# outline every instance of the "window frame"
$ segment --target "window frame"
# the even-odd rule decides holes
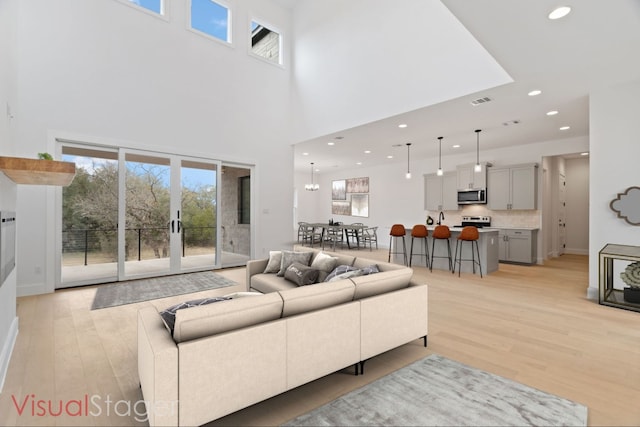
[[[229,40],[223,40],[207,33],[192,27],[191,11],[192,9],[192,0],[185,1],[186,6],[185,11],[186,15],[185,24],[186,29],[191,32],[205,38],[229,47],[234,47],[234,28],[235,14],[230,1],[226,0],[209,0],[227,9],[228,13],[227,24],[227,36]]]
[[[284,69],[285,67],[284,42],[284,38],[285,36],[278,26],[273,25],[268,21],[250,13],[249,15],[247,26],[247,49],[248,55],[261,61]],[[279,35],[279,61],[275,62],[253,52],[252,47],[252,23],[254,22]]]
[[[247,225],[251,225],[251,175],[247,175],[238,178],[238,224]],[[245,185],[248,185],[248,201],[247,199],[248,206],[245,212]],[[248,215],[247,222],[244,221],[244,217]],[[246,215],[245,214],[246,211],[248,211]]]
[[[136,4],[131,0],[114,0],[117,2],[124,5],[131,7],[131,8],[167,22],[169,22],[169,18],[170,0],[160,0],[161,10],[160,14],[152,10]]]

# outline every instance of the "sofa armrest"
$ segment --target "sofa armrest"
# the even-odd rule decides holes
[[[138,310],[138,373],[143,396],[147,409],[147,414],[149,425],[178,426],[178,349],[156,308],[151,305]]]
[[[251,260],[247,261],[246,268],[246,282],[247,290],[251,290],[251,276],[258,274],[263,273],[268,264],[269,259],[261,259],[257,260]]]

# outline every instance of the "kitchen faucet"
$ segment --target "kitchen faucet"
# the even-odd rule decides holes
[[[441,211],[440,211],[437,223],[437,225],[441,225],[442,224],[442,220],[446,219],[445,218],[444,213]]]

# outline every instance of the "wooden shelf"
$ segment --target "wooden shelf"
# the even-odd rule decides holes
[[[72,182],[75,176],[75,164],[71,162],[66,162],[47,160],[6,157],[0,156],[0,170],[8,177],[17,184],[42,185],[67,186]]]

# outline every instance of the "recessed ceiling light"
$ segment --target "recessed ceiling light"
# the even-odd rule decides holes
[[[585,152],[581,153],[581,156],[588,156],[589,154],[589,152]]]
[[[393,155],[387,155],[387,157],[386,155],[387,159],[393,159]]]
[[[302,154],[303,156],[307,156],[310,154],[307,152],[303,152]]]
[[[362,165],[362,162],[356,162],[356,165]]]
[[[558,128],[562,131],[571,129],[570,128],[570,126],[565,126]]]
[[[555,9],[551,12],[549,13],[548,18],[552,20],[560,19],[560,18],[564,17],[570,13],[571,9],[571,7],[567,6],[563,6]]]
[[[533,90],[528,93],[528,96],[536,96],[541,94],[543,92],[540,90]]]
[[[451,147],[455,149],[457,148],[459,148],[462,146],[458,144],[456,144]]]
[[[371,152],[371,150],[365,150],[364,153],[366,154],[370,154]]]
[[[547,112],[546,115],[549,116],[557,115],[558,113],[558,111],[554,110]]]
[[[333,142],[328,142],[327,145],[332,146],[336,144]]]
[[[405,124],[399,124],[398,127],[401,128],[405,128],[409,125]]]

